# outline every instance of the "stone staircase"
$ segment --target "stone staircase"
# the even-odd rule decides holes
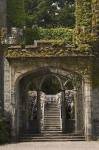
[[[83,135],[77,134],[68,134],[60,133],[56,133],[52,132],[54,133],[39,134],[24,134],[22,137],[21,136],[19,141],[22,142],[57,142],[58,140],[58,142],[73,141],[85,141],[85,137]]]
[[[35,134],[31,133],[27,133],[23,134],[24,135],[20,137],[20,142],[55,142],[60,141],[58,142],[67,141],[85,141],[85,137],[82,134],[78,133],[72,133],[68,134],[62,133],[61,125],[60,114],[60,110],[57,103],[53,101],[53,102],[50,103],[46,105],[46,107],[44,111],[44,129],[43,133]]]
[[[62,132],[61,126],[60,115],[60,111],[57,103],[55,102],[57,101],[52,101],[52,102],[47,104],[44,111],[44,131],[45,133],[50,132],[50,133],[55,132]]]

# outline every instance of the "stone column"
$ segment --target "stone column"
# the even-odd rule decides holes
[[[41,134],[41,112],[42,114],[41,109],[41,105],[40,94],[40,90],[37,90],[37,110],[38,122],[38,128],[40,129],[38,129]]]
[[[90,76],[91,75],[85,75],[84,78],[84,104],[85,116],[84,120],[85,118],[85,137],[87,141],[91,140],[92,138],[92,82]]]
[[[17,132],[17,127],[16,116],[18,112],[17,111],[16,112],[17,108],[15,108],[20,106],[17,106],[17,101],[16,96],[15,85],[16,87],[15,83],[15,79],[14,81],[15,75],[14,68],[11,68],[11,84],[10,82],[11,86],[11,112],[12,126],[12,130],[11,128],[12,132],[11,135],[12,133],[12,140],[15,141],[17,140],[17,135],[16,130]]]
[[[15,96],[15,92],[14,85],[15,87],[14,79],[15,75],[14,77],[14,69],[12,68],[11,67],[7,59],[4,59],[4,112],[7,119],[10,120],[11,124],[11,132],[12,140],[14,141],[16,137],[16,121],[15,123],[16,119],[15,121],[16,117],[16,109]]]
[[[40,132],[43,133],[44,131],[44,112],[45,98],[45,94],[40,92],[40,100],[39,98],[40,102],[40,111],[39,109],[40,115],[39,114],[40,117]]]
[[[2,56],[0,56],[0,114],[3,114],[4,108],[4,100],[3,102],[4,96],[4,60]]]
[[[65,121],[66,117],[65,110],[65,90],[62,90],[62,130],[64,133],[65,129],[65,124],[66,126]]]

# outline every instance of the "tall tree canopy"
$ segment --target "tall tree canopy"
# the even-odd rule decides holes
[[[25,0],[25,5],[26,17],[26,21],[28,25],[37,24],[38,26],[49,27],[62,26],[64,27],[73,26],[75,22],[74,11],[75,7],[74,4],[74,0]]]
[[[74,11],[75,7],[74,4],[74,0],[7,0],[8,16],[8,25],[13,26],[17,26],[19,27],[24,25],[25,24],[31,26],[36,25],[44,27],[51,27],[62,26],[64,27],[73,26],[75,22]]]
[[[25,8],[24,4],[24,0],[7,0],[7,14],[8,22],[8,26],[21,27],[25,24],[25,9],[23,8]]]

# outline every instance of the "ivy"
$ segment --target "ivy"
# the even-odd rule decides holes
[[[60,45],[60,42],[59,41],[69,44],[69,43],[73,43],[73,29],[67,28],[46,28],[48,29],[34,27],[33,29],[31,28],[26,28],[25,33],[24,31],[25,35],[24,33],[25,40],[25,44],[33,44],[34,40],[44,40],[48,41],[51,40],[54,44],[54,40],[56,44],[56,41],[58,45],[58,41]]]
[[[65,49],[64,51],[63,46],[66,47],[66,45],[70,45],[75,47],[74,51],[77,50],[75,51],[83,53],[88,52],[86,53],[90,54],[92,53],[92,49],[96,49],[95,44],[95,43],[99,43],[96,41],[98,40],[97,37],[99,37],[95,34],[94,33],[93,28],[93,24],[95,24],[97,28],[96,30],[98,34],[99,17],[94,10],[95,8],[95,11],[98,5],[99,5],[99,1],[97,0],[76,0],[76,8],[75,12],[76,20],[76,25],[74,29],[66,28],[61,28],[63,27],[57,28],[47,28],[45,29],[40,27],[26,28],[24,36],[24,42],[21,42],[27,45],[32,45],[35,39],[36,40],[46,41],[45,43],[41,44],[41,49],[43,49],[43,44],[47,45],[47,43],[50,43],[50,48],[48,45],[48,49],[44,49],[44,57],[45,55],[45,50],[46,52],[46,56],[49,52],[52,55],[54,55],[53,51],[52,53],[53,46],[59,47],[60,48],[59,53],[60,55],[60,50],[63,56],[63,53],[65,53]],[[36,51],[32,53],[35,55]],[[71,49],[68,50],[71,52]],[[92,8],[95,7],[94,9]],[[97,48],[98,50],[98,45]],[[25,52],[20,52],[23,53]],[[52,48],[51,47],[52,45]],[[39,53],[38,54],[39,56]],[[36,55],[37,57],[37,54]]]
[[[65,28],[57,28],[45,29],[41,28],[39,29],[40,35],[40,39],[49,40],[55,40],[53,39],[58,40],[63,40],[67,42],[68,43],[72,43],[73,37],[73,29]]]

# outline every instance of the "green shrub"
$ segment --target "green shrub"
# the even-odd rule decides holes
[[[27,27],[24,32],[23,37],[24,35],[24,43],[27,44],[33,44],[34,42],[34,40],[38,40],[39,38],[39,32],[37,27],[35,27],[32,29],[31,27]]]
[[[6,143],[10,141],[10,129],[9,122],[5,121],[5,118],[4,120],[1,116],[0,119],[0,144],[2,144]]]
[[[46,28],[46,29],[39,27],[41,28],[35,27],[33,29],[29,27],[25,29],[24,34],[24,38],[25,44],[33,44],[34,40],[53,40],[58,41],[60,40],[65,42],[63,43],[72,43],[73,41],[73,31],[74,31],[73,29],[65,28]]]
[[[39,28],[40,39],[49,40],[63,40],[67,42],[67,43],[71,43],[73,39],[73,29],[65,28],[53,28],[47,29]]]

